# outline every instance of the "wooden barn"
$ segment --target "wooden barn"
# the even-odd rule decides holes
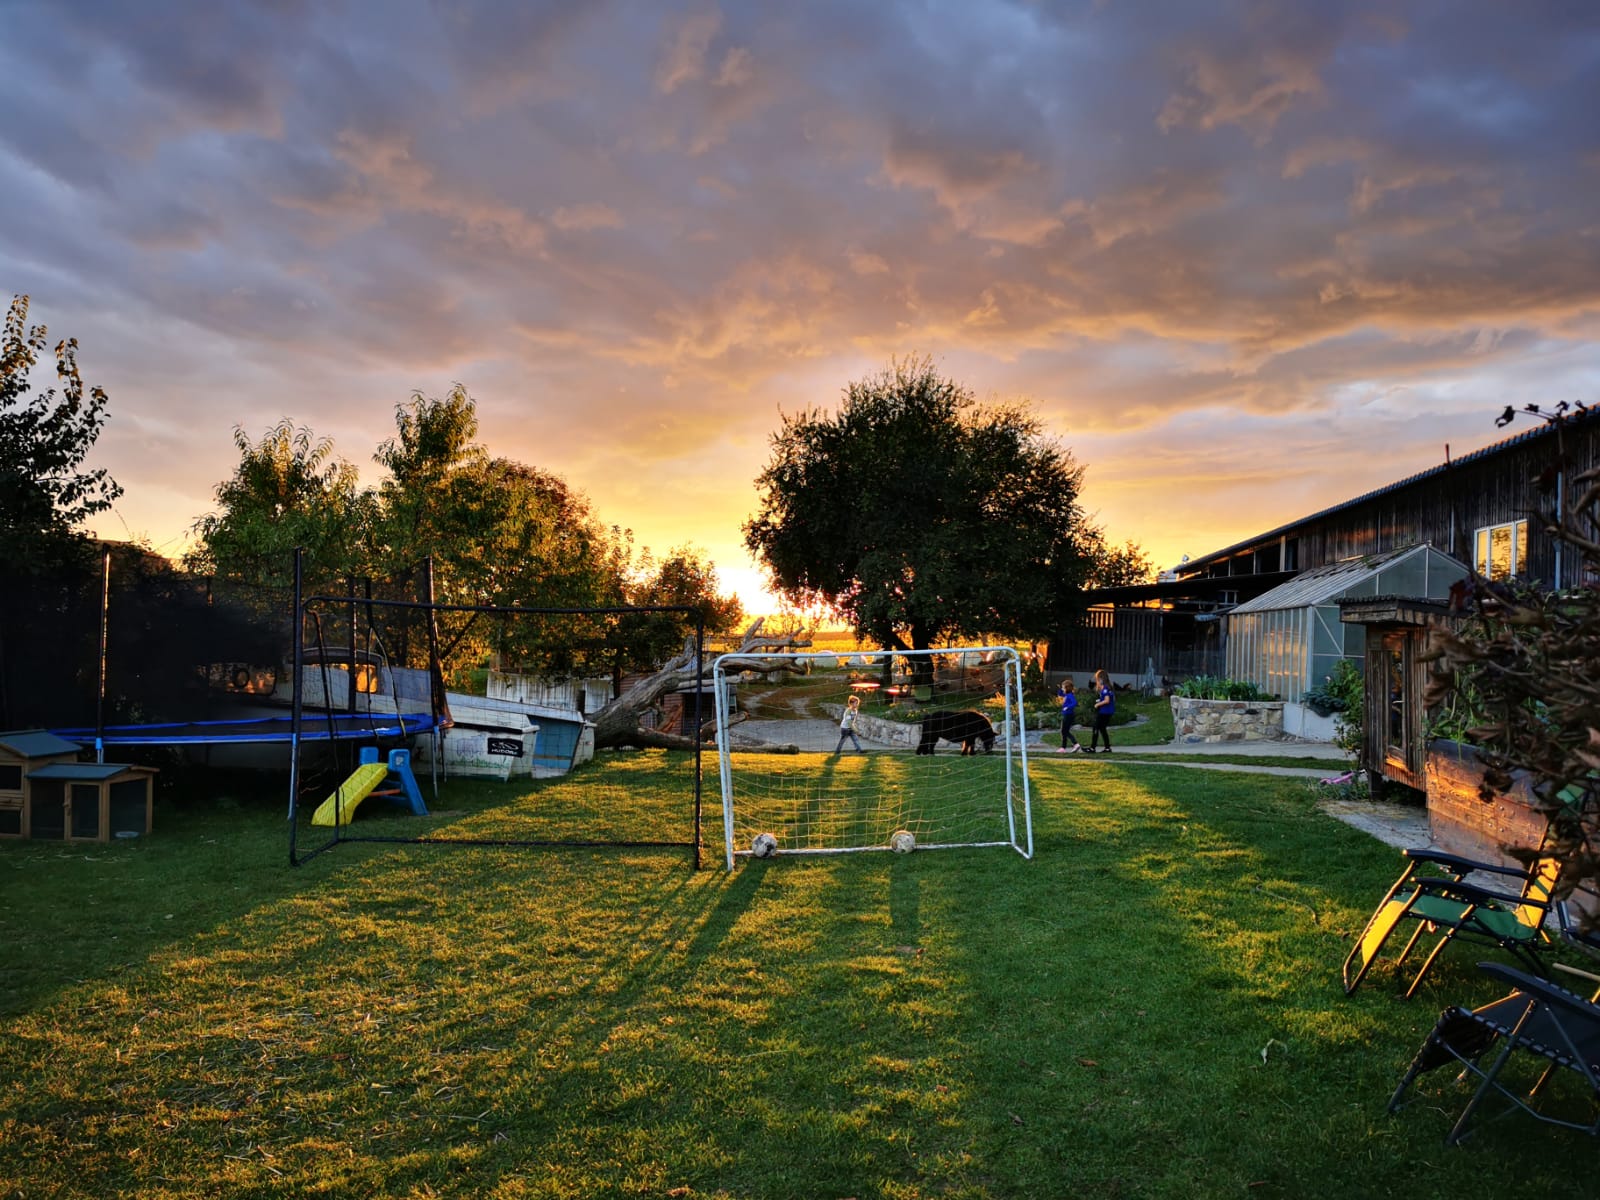
[[[1575,476],[1600,466],[1600,409],[1590,408],[1568,416],[1558,427],[1527,416],[1528,426],[1514,435],[1320,511],[1181,564],[1156,583],[1088,592],[1085,599],[1102,607],[1052,642],[1049,665],[1054,672],[1099,668],[1136,674],[1152,661],[1157,673],[1170,679],[1235,670],[1239,656],[1229,651],[1229,613],[1311,570],[1425,545],[1492,578],[1521,578],[1560,588],[1579,585],[1582,567],[1571,552],[1539,532],[1529,513],[1551,509],[1571,499]]]

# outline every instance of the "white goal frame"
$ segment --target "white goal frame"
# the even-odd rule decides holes
[[[1034,854],[1025,711],[1022,686],[1022,658],[1012,646],[979,645],[920,651],[884,650],[733,653],[720,655],[713,664],[718,770],[723,802],[725,862],[731,872],[740,858],[753,857],[749,846],[736,847],[737,823],[734,755],[741,753],[731,737],[733,677],[749,670],[772,671],[774,664],[792,663],[807,668],[847,665],[880,670],[886,654],[896,661],[971,656],[989,667],[1000,666],[1006,718],[997,729],[993,753],[1003,759],[1003,794],[994,797],[992,813],[981,814],[979,820],[993,820],[993,835],[942,837],[916,843],[917,850],[989,847],[1009,847],[1029,860]],[[890,850],[889,841],[895,829],[885,828],[876,844],[778,846],[777,856],[814,856]],[[913,756],[914,744],[877,752],[903,759]],[[833,757],[815,744],[809,750],[819,760]],[[919,763],[907,763],[913,770],[923,766]]]

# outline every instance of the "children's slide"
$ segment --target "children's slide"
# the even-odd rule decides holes
[[[357,808],[364,799],[383,783],[389,771],[388,763],[376,762],[361,764],[346,781],[317,808],[312,819],[313,825],[330,827],[339,824],[349,824],[353,819]]]

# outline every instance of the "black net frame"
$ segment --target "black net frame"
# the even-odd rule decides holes
[[[303,595],[300,562],[297,555],[294,582],[291,735],[288,816],[290,866],[300,866],[343,843],[505,847],[690,849],[693,869],[700,870],[703,809],[703,750],[699,732],[705,715],[703,711],[705,627],[703,610],[691,605],[548,607],[438,603],[431,599],[431,571],[427,573],[425,587],[430,599],[411,601],[355,595],[354,588],[346,595],[317,594]],[[533,616],[595,617],[675,614],[693,619],[695,659],[693,781],[692,834],[690,840],[613,840],[570,838],[479,838],[426,835],[411,837],[349,833],[347,825],[336,821],[327,840],[306,850],[299,843],[299,795],[301,788],[301,757],[308,718],[304,692],[306,661],[305,629],[308,619],[315,623],[322,606],[417,612],[426,619],[432,689],[432,715],[441,727],[450,724],[439,660],[436,619],[440,613],[498,617]],[[310,718],[331,720],[334,710],[332,691],[324,682],[323,703]]]

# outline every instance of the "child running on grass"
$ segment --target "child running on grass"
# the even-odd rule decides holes
[[[1071,731],[1076,719],[1077,699],[1073,680],[1069,675],[1058,688],[1057,693],[1061,703],[1061,745],[1057,753],[1081,753],[1083,748]]]

